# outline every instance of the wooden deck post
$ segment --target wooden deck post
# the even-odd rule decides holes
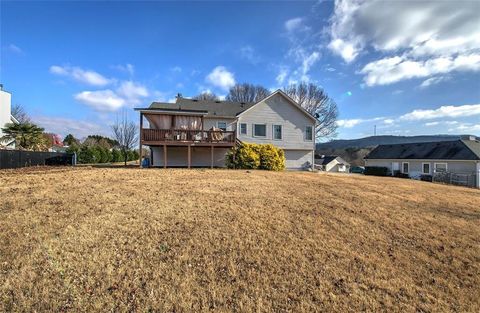
[[[188,145],[188,167],[190,170],[191,166],[191,145]]]
[[[204,140],[204,116],[202,116],[201,119],[202,128],[201,137],[201,142],[205,141]]]
[[[214,165],[214,147],[215,146],[211,145],[211,169],[213,169]]]
[[[167,168],[167,145],[163,145],[164,159],[164,168]]]
[[[140,130],[139,147],[139,167],[142,168],[142,161],[143,153],[142,144],[142,140],[143,122],[143,114],[144,113],[140,112]]]

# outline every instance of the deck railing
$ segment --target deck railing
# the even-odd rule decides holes
[[[187,142],[210,143],[234,143],[236,138],[235,131],[211,130],[196,130],[174,129],[141,129],[141,138],[142,142]]]

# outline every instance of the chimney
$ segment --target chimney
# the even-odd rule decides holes
[[[177,94],[176,98],[179,99],[177,98],[182,98],[182,94],[181,93],[177,93]]]
[[[0,90],[3,90],[3,84],[0,84]]]

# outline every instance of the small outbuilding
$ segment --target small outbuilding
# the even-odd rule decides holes
[[[331,172],[335,172],[348,173],[350,169],[350,164],[343,159],[339,156],[330,155],[332,156],[320,155],[322,156],[315,156],[315,168],[322,171]]]

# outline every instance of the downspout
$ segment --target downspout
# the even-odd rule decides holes
[[[477,185],[476,187],[480,189],[480,161],[477,161],[476,167],[477,171],[476,176],[476,185]]]

